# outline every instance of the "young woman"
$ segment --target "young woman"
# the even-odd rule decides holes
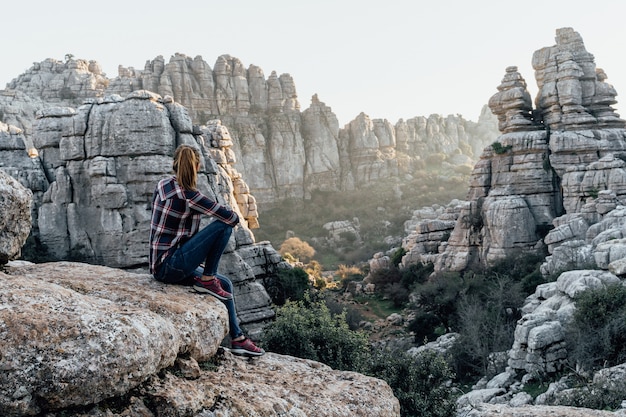
[[[150,271],[156,279],[164,283],[190,285],[199,293],[209,294],[223,301],[229,313],[229,324],[231,339],[231,351],[236,354],[259,356],[266,353],[244,336],[238,324],[232,282],[226,277],[217,273],[219,261],[232,233],[232,228],[239,223],[238,215],[228,208],[212,200],[197,190],[197,174],[200,167],[200,152],[190,145],[181,145],[175,151],[173,165],[175,175],[161,180],[157,185],[153,196],[150,241]],[[200,231],[200,220],[203,215],[213,216],[215,220]]]

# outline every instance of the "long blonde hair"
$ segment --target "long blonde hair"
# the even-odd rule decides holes
[[[173,167],[177,180],[177,181],[182,188],[188,190],[197,190],[197,175],[200,162],[200,154],[197,149],[189,145],[180,145],[176,150],[174,156]]]

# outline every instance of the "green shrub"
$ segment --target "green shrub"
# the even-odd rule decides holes
[[[301,268],[295,267],[290,269],[281,269],[276,274],[266,277],[263,281],[264,286],[273,303],[279,306],[284,304],[288,300],[296,301],[302,299],[305,293],[310,287],[309,277],[306,271]]]
[[[289,301],[282,307],[277,310],[276,320],[265,329],[263,337],[263,345],[270,351],[277,353],[315,360],[326,364],[335,369],[359,371],[364,364],[369,351],[367,336],[363,333],[350,330],[345,317],[345,311],[339,314],[333,315],[322,300],[313,300],[311,295],[307,292],[301,301],[293,302]]]
[[[457,273],[446,273],[439,275],[423,284],[416,287],[413,294],[418,303],[412,307],[418,311],[431,314],[436,317],[436,320],[429,319],[428,323],[432,324],[433,328],[427,328],[423,329],[423,333],[434,335],[439,333],[435,327],[442,327],[447,331],[454,324],[457,307],[457,302],[465,284],[461,275]],[[415,343],[423,343],[423,338],[416,337]],[[419,325],[409,323],[410,328],[414,328]]]
[[[409,299],[409,293],[405,287],[403,287],[401,283],[397,282],[390,285],[386,288],[385,294],[392,302],[395,307],[402,307],[408,303]]]
[[[392,265],[397,267],[402,261],[402,257],[407,253],[405,249],[403,247],[399,247],[401,248],[398,248],[392,253],[391,258]]]
[[[491,145],[493,150],[496,154],[503,154],[507,152],[512,149],[512,146],[511,145],[503,146],[501,143],[496,141]]]
[[[434,270],[434,264],[430,263],[422,264],[424,263],[417,263],[409,266],[401,271],[401,282],[404,287],[410,290],[417,284],[421,284],[425,283]]]
[[[614,284],[598,289],[592,289],[582,292],[575,297],[576,310],[572,321],[566,330],[569,359],[573,367],[589,371],[626,362],[626,288],[620,284]]]
[[[443,356],[428,350],[413,357],[403,351],[392,351],[382,350],[374,353],[371,357],[366,374],[376,377],[387,382],[400,402],[401,416],[406,417],[418,416],[423,417],[453,417],[456,413],[456,405],[453,391],[444,384],[454,377]]]
[[[326,298],[324,302],[333,316],[339,315],[343,313],[346,322],[351,330],[358,330],[360,327],[360,323],[365,319],[359,309],[351,305],[346,305],[339,302],[331,298]]]
[[[309,277],[306,271],[301,268],[294,268],[292,269],[286,269],[278,271],[278,278],[283,287],[286,299],[293,301],[301,300],[306,292],[310,287]]]
[[[388,268],[384,268],[375,270],[371,272],[368,279],[370,283],[374,284],[377,292],[382,294],[386,291],[387,287],[393,284],[401,281],[402,277],[401,273],[397,267],[392,267]]]
[[[443,324],[440,318],[436,315],[427,311],[418,311],[414,318],[408,325],[408,330],[414,333],[414,339],[416,343],[422,343],[435,340],[441,333],[437,330],[443,327]]]

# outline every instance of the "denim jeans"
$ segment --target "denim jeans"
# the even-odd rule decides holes
[[[232,233],[232,227],[220,221],[214,221],[197,233],[166,258],[155,275],[156,280],[171,284],[193,285],[195,277],[200,277],[204,275],[214,275],[219,280],[225,290],[233,294],[233,285],[229,278],[217,273],[220,259]],[[233,339],[243,334],[238,324],[234,296],[231,300],[224,301],[228,311],[229,319],[230,334]],[[204,267],[200,266],[204,261]]]

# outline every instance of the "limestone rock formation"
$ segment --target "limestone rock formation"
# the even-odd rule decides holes
[[[219,268],[236,283],[236,292],[241,301],[239,315],[243,324],[259,323],[274,316],[269,300],[260,279],[286,266],[268,242],[256,244],[251,229],[258,226],[256,202],[242,176],[233,166],[236,160],[229,131],[217,120],[201,126],[193,126],[186,109],[171,99],[142,90],[133,92],[125,98],[115,95],[87,102],[77,109],[65,107],[49,107],[39,111],[32,141],[39,154],[29,159],[24,142],[13,138],[13,146],[0,146],[2,169],[17,176],[34,193],[32,241],[25,247],[31,258],[53,260],[74,260],[122,268],[145,268],[147,264],[151,199],[157,180],[171,173],[173,151],[178,144],[187,143],[199,147],[203,156],[199,185],[202,191],[239,212],[242,223],[236,229]]]
[[[101,266],[65,262],[9,266],[7,273],[0,272],[0,414],[6,417],[43,414],[50,416],[89,415],[76,410],[98,409],[111,416],[110,404],[115,404],[116,415],[186,415],[399,416],[399,404],[386,382],[351,372],[336,371],[320,363],[270,353],[252,362],[221,351],[219,346],[228,330],[228,317],[224,305],[213,297],[199,295],[186,287],[159,283],[146,274],[138,274]]]
[[[134,92],[147,90],[164,97],[169,96],[186,108],[194,125],[205,125],[210,120],[219,119],[230,129],[233,151],[238,156],[234,166],[246,179],[251,192],[265,206],[285,198],[308,198],[313,191],[338,191],[365,188],[374,181],[404,179],[430,168],[442,169],[445,175],[467,175],[483,148],[497,137],[495,118],[489,111],[483,111],[477,124],[452,115],[446,117],[435,115],[398,121],[395,125],[384,119],[371,119],[364,113],[342,128],[330,108],[313,95],[309,108],[301,112],[294,80],[290,75],[273,72],[266,77],[262,69],[254,65],[244,67],[242,61],[229,55],[218,56],[213,68],[199,56],[193,58],[176,52],[168,62],[161,56],[146,62],[144,69],[120,66],[116,77],[107,79],[96,62],[67,57],[65,62],[49,59],[35,65],[0,91],[0,120],[24,129],[27,141],[32,137],[34,116],[37,111],[53,107],[79,108],[85,100],[98,100],[118,96],[125,97]]]
[[[562,273],[556,281],[537,286],[535,293],[527,299],[522,309],[524,314],[518,323],[515,332],[515,340],[512,348],[509,352],[509,366],[514,370],[523,370],[527,373],[554,373],[559,370],[563,369],[567,355],[564,330],[566,326],[571,320],[575,309],[574,304],[574,297],[583,290],[601,288],[611,284],[619,283],[620,279],[608,271],[586,270],[575,270]]]
[[[0,218],[0,265],[6,264],[10,260],[18,257],[21,253],[21,249],[29,235],[31,228],[31,216],[32,192],[20,184],[12,177],[0,169],[0,212],[2,215]]]
[[[467,412],[463,412],[456,414],[460,417],[557,417],[620,417],[624,415],[621,411],[615,412],[563,406],[524,406],[514,407],[506,405],[488,404],[482,404],[472,407]]]
[[[507,370],[490,381],[486,388],[473,391],[464,399],[491,403],[526,404],[529,400],[521,395],[519,381],[524,375],[553,374],[562,370],[567,353],[564,331],[574,311],[573,297],[582,290],[620,282],[626,274],[626,235],[624,231],[626,204],[624,185],[626,174],[626,123],[617,116],[610,106],[615,103],[615,90],[605,82],[605,72],[596,69],[593,56],[586,51],[580,35],[569,28],[557,29],[556,45],[537,51],[533,57],[539,91],[535,100],[536,110],[529,106],[525,84],[514,67],[507,68],[504,79],[490,102],[491,109],[498,117],[502,135],[483,152],[471,175],[467,200],[453,206],[454,228],[444,222],[447,210],[422,209],[406,225],[410,234],[402,243],[408,254],[403,258],[403,265],[419,262],[433,262],[436,271],[462,271],[474,266],[487,266],[509,256],[538,251],[548,254],[540,270],[546,276],[559,276],[555,282],[538,286],[534,295],[528,298],[516,328],[514,344],[510,350]],[[516,411],[505,408],[503,414],[516,415]]]
[[[489,101],[490,108],[498,117],[501,134],[493,144],[485,148],[471,175],[467,203],[459,215],[453,231],[439,245],[434,242],[427,247],[416,246],[412,237],[404,245],[412,252],[405,262],[428,259],[434,262],[436,270],[460,270],[477,265],[487,265],[521,251],[540,250],[546,246],[549,251],[565,250],[567,246],[583,246],[571,240],[565,225],[585,221],[585,226],[573,233],[580,239],[587,228],[598,222],[626,198],[623,184],[626,150],[626,122],[620,119],[610,106],[616,103],[614,89],[605,82],[606,74],[596,68],[593,56],[586,51],[580,35],[570,28],[557,29],[556,45],[538,50],[532,58],[539,89],[533,110],[525,82],[514,66],[508,67],[496,94]],[[573,266],[582,266],[591,256],[571,259]],[[609,192],[591,208],[587,206],[605,191]]]
[[[516,66],[506,68],[506,73],[501,84],[498,88],[499,92],[490,98],[489,105],[493,113],[497,115],[499,122],[499,130],[503,133],[518,131],[524,131],[542,128],[533,119],[532,113],[533,109],[530,95],[528,92],[526,82],[518,71]]]
[[[415,210],[411,219],[405,222],[405,231],[407,235],[403,240],[402,245],[406,252],[402,260],[403,265],[411,265],[421,263],[434,263],[437,261],[439,254],[444,252],[448,241],[462,210],[467,203],[457,200],[453,200],[445,206],[436,205]]]
[[[616,103],[615,98],[617,94],[613,88],[605,83],[606,75],[603,70],[596,68],[593,55],[586,51],[581,35],[570,28],[562,28],[556,30],[556,45],[543,48],[535,52],[532,59],[532,64],[535,71],[539,91],[535,101],[537,109],[541,114],[544,124],[552,130],[577,130],[611,128],[624,128],[624,123],[610,106]]]

